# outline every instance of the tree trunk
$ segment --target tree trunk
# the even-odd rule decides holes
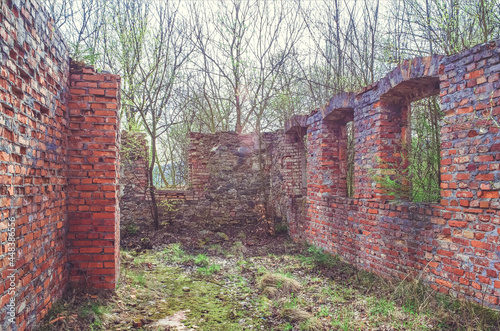
[[[158,205],[157,205],[155,189],[153,179],[153,173],[156,157],[156,145],[155,132],[152,136],[152,149],[151,162],[149,168],[148,181],[149,179],[149,190],[151,199],[152,207],[151,205],[152,211],[152,215],[154,223],[155,229],[159,231],[159,220]]]

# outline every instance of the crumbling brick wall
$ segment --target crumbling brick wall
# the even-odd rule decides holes
[[[2,275],[0,282],[0,329],[32,330],[63,292],[69,280],[76,282],[86,280],[89,287],[114,287],[116,283],[119,238],[117,192],[118,101],[119,76],[97,74],[92,68],[71,68],[66,45],[44,9],[35,0],[25,1],[5,1],[1,2],[0,21],[0,223],[1,246],[0,271]],[[9,319],[12,313],[14,322]]]
[[[476,300],[498,309],[500,296],[499,260],[500,248],[500,204],[499,200],[500,180],[500,136],[498,122],[500,115],[500,48],[497,41],[470,49],[450,57],[436,56],[405,61],[381,80],[357,93],[341,94],[332,98],[328,105],[308,116],[307,123],[291,123],[288,127],[307,128],[307,199],[305,216],[288,206],[290,229],[304,229],[289,233],[298,240],[305,240],[340,256],[359,267],[383,275],[404,278],[409,274],[422,273],[422,278],[437,291]],[[395,200],[393,196],[387,195],[374,178],[390,169],[401,171],[405,167],[401,142],[408,133],[406,119],[410,101],[439,94],[444,118],[441,123],[441,202],[437,203],[417,203]],[[342,128],[353,118],[355,131],[354,198],[345,197],[345,135]],[[289,200],[296,194],[292,191],[283,189]]]
[[[286,124],[284,130],[276,132],[273,136],[270,152],[271,159],[270,174],[270,202],[268,208],[268,212],[272,218],[273,223],[276,225],[283,223],[287,224],[289,234],[297,238],[302,238],[304,231],[303,222],[306,203],[307,189],[307,147],[305,143],[306,125],[307,115],[298,115],[291,118]]]
[[[238,234],[244,233],[249,236],[273,232],[273,227],[266,214],[269,191],[269,171],[270,163],[269,146],[273,138],[273,134],[264,134],[259,143],[259,137],[255,134],[241,135],[229,132],[221,132],[213,134],[190,133],[189,161],[189,183],[183,188],[175,189],[157,190],[160,212],[164,201],[173,204],[174,211],[163,212],[161,222],[169,225],[171,231],[186,232],[194,237],[199,236],[208,240],[217,239],[217,231],[226,234],[230,240],[237,240]],[[123,162],[122,177],[122,189],[124,194],[121,200],[123,227],[141,223],[152,224],[151,214],[149,202],[150,198],[146,186],[147,171],[144,158],[131,155]],[[131,138],[131,132],[123,135],[123,145],[137,138]]]
[[[138,223],[144,222],[151,222],[151,210],[150,201],[147,188],[148,182],[148,174],[147,170],[148,164],[148,155],[146,135],[139,133],[122,131],[120,151],[122,161],[121,168],[120,184],[121,189],[120,210],[121,214],[120,219],[122,226],[131,226]],[[127,231],[122,235],[127,235]]]
[[[197,205],[202,206],[200,210],[196,210],[196,214],[202,215],[206,228],[223,231],[229,231],[236,232],[236,230],[256,233],[270,231],[265,212],[266,197],[269,187],[268,166],[269,166],[266,137],[259,138],[257,134],[240,135],[227,132],[212,134],[190,134],[189,166],[189,184],[193,189],[198,200]]]

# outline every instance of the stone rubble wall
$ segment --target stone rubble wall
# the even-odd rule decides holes
[[[260,147],[257,134],[240,135],[229,132],[221,132],[213,134],[190,133],[189,166],[189,184],[185,187],[177,189],[160,189],[156,191],[162,223],[167,224],[168,231],[198,233],[210,240],[216,238],[218,233],[223,233],[234,240],[240,235],[257,236],[263,233],[271,233],[274,229],[266,214],[266,195],[269,191],[269,147],[272,135],[263,135]],[[147,187],[147,174],[146,153],[144,153],[145,140],[138,134],[128,132],[123,134],[123,145],[131,145],[132,140],[137,147],[131,149],[142,149],[142,152],[133,153],[125,157],[123,152],[122,183],[123,197],[121,198],[122,222],[123,229],[138,223],[152,224],[150,197]],[[171,212],[161,202],[170,204]]]
[[[56,300],[60,298],[70,281],[76,285],[115,288],[118,270],[119,218],[117,198],[118,163],[118,105],[119,76],[97,74],[91,67],[81,68],[71,67],[67,47],[44,8],[35,0],[22,1],[2,1],[0,15],[0,232],[1,240],[0,263],[0,330],[32,330],[46,314]],[[15,240],[15,246],[9,245],[9,232]],[[15,311],[14,324],[7,318]],[[9,256],[9,249],[14,247],[16,253]],[[15,220],[15,226],[11,227],[11,219]],[[10,275],[14,277],[12,289]]]

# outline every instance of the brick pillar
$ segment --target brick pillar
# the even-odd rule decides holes
[[[119,176],[119,104],[120,76],[96,73],[92,67],[78,68],[72,67],[70,75],[69,134],[68,152],[69,158],[68,185],[68,217],[69,229],[67,237],[68,257],[70,264],[70,282],[95,288],[115,289],[119,273],[119,207],[118,200],[119,188],[118,184]]]
[[[195,193],[196,198],[204,198],[205,194],[206,187],[210,178],[210,175],[208,167],[209,160],[202,155],[201,151],[203,151],[202,144],[203,146],[203,134],[200,133],[190,132],[189,137],[190,142],[189,143],[188,157],[189,185],[191,186]]]
[[[280,164],[280,173],[283,177],[283,190],[282,194],[287,196],[282,198],[281,203],[287,207],[286,219],[289,225],[289,234],[296,239],[301,239],[303,230],[301,222],[305,205],[304,200],[307,193],[307,158],[304,141],[304,136],[306,133],[306,128],[299,127],[284,134],[281,142],[277,148],[280,151],[276,151],[281,154]]]

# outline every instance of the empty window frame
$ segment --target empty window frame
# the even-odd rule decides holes
[[[351,121],[346,124],[347,146],[347,150],[346,179],[347,193],[347,197],[354,197],[354,166],[355,150],[354,127],[354,121]]]
[[[408,117],[407,146],[408,167],[409,197],[411,201],[420,202],[438,202],[440,199],[440,121],[442,117],[438,96],[431,96],[411,103]]]

